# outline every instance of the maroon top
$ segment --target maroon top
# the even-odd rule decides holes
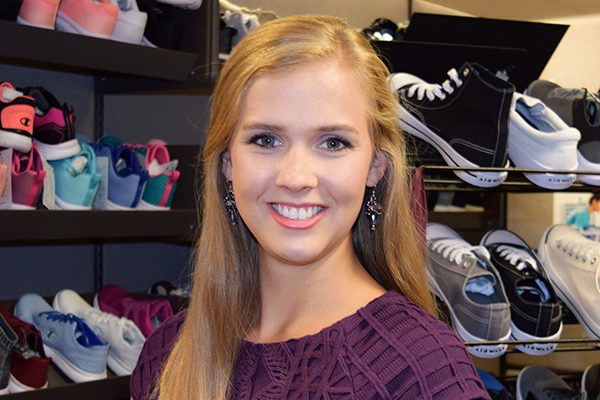
[[[429,399],[433,400],[490,399],[463,343],[448,325],[438,320],[398,293],[389,291],[352,315],[345,318],[316,334],[284,342],[259,344],[243,341],[233,378],[232,400],[319,399]],[[182,311],[155,330],[147,340],[131,378],[131,395],[134,400],[148,399],[161,364],[167,360],[174,337],[183,324],[186,312]]]

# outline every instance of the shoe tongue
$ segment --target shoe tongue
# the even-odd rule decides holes
[[[18,97],[23,96],[23,93],[16,90],[10,87],[5,85],[6,86],[2,86],[2,93],[1,91],[2,100],[6,102],[9,102],[13,100]]]
[[[85,169],[88,163],[88,159],[86,156],[82,155],[78,157],[77,157],[71,161],[71,165],[70,172],[72,176],[75,176],[81,174]]]
[[[586,117],[590,125],[595,126],[599,126],[600,99],[591,93],[587,93],[584,100]]]

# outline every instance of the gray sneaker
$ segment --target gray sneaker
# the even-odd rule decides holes
[[[428,276],[431,290],[449,307],[452,326],[464,342],[508,341],[511,333],[510,316],[510,307],[499,274],[490,262],[488,250],[482,246],[472,246],[461,238],[456,232],[444,225],[430,222],[427,227],[428,267]],[[467,346],[468,351],[477,357],[490,358],[501,356],[506,350],[508,344],[497,344],[493,345]]]
[[[587,367],[582,376],[581,391],[586,391],[589,398],[595,400],[600,398],[600,364],[595,364]]]
[[[521,370],[518,376],[516,387],[517,400],[587,400],[586,392],[582,393],[576,391],[557,375],[546,367],[540,366],[527,366]]]
[[[577,147],[577,153],[579,166],[578,171],[585,171],[600,172],[600,99],[585,89],[565,89],[552,82],[541,80],[535,80],[528,87],[525,93],[540,100],[562,118],[566,124],[580,131],[581,137]],[[600,186],[600,175],[578,175],[579,179],[586,184]]]

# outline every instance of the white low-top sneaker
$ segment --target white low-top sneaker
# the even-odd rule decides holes
[[[529,169],[574,171],[570,174],[542,173],[523,173],[535,185],[548,189],[555,190],[567,189],[575,181],[578,165],[577,146],[581,136],[579,131],[575,128],[569,127],[555,112],[538,99],[518,93],[514,93],[509,118],[509,157],[518,168]]]
[[[600,338],[600,289],[599,285],[600,273],[600,243],[588,239],[572,227],[560,224],[549,227],[542,236],[538,249],[538,255],[558,297],[562,300],[573,313],[589,337],[593,339]]]
[[[119,12],[116,24],[111,35],[111,40],[134,44],[141,44],[148,17],[147,13],[140,11],[135,0],[108,0],[108,3],[119,7]]]
[[[145,337],[137,326],[131,320],[95,309],[73,290],[65,289],[56,294],[53,303],[53,309],[65,313],[71,313],[84,320],[87,324],[103,342],[110,344],[110,348],[108,356],[108,367],[118,376],[130,375],[135,367],[145,341]]]

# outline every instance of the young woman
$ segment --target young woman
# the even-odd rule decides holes
[[[434,318],[435,306],[428,288],[424,264],[424,244],[410,209],[409,172],[405,163],[404,144],[396,120],[397,102],[386,81],[388,72],[365,38],[335,17],[299,16],[272,21],[253,32],[236,47],[224,67],[214,94],[209,132],[203,154],[202,229],[198,244],[190,308],[159,327],[149,338],[131,380],[132,399],[190,399],[397,399],[401,398],[456,399],[488,398],[462,342],[447,325]]]

